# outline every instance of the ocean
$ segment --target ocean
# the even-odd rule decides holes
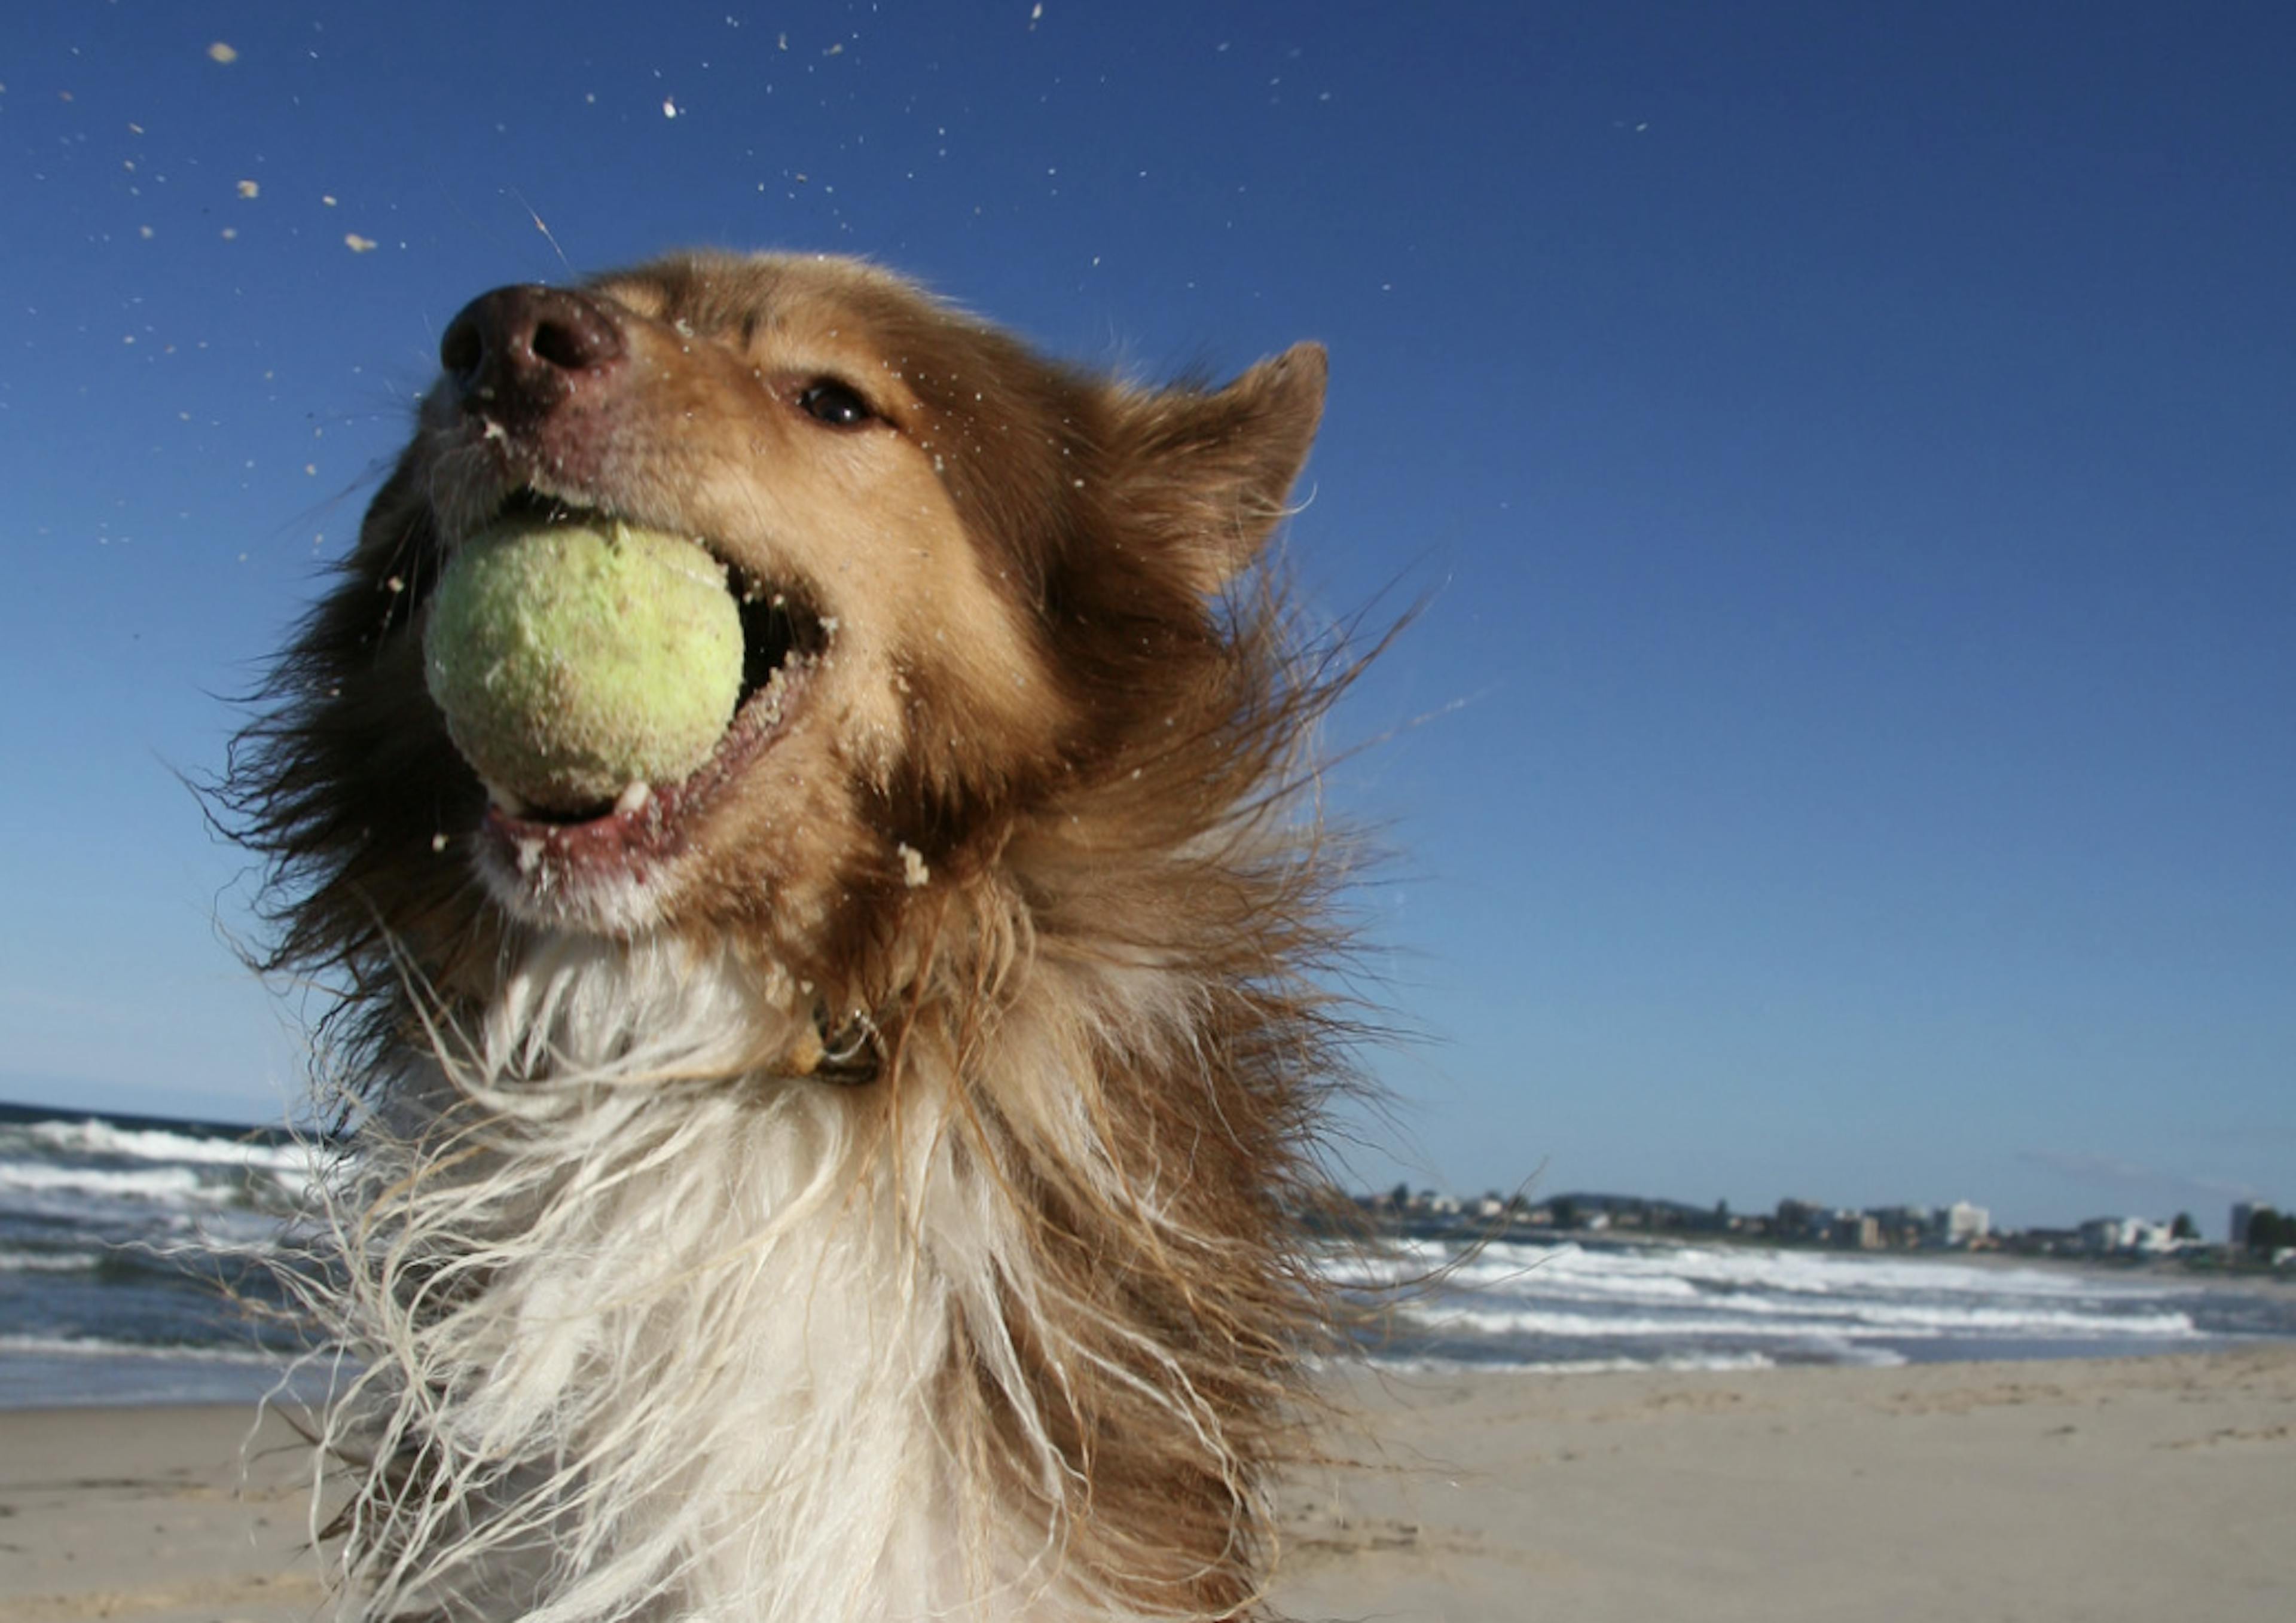
[[[59,1111],[0,1103],[0,1407],[253,1400],[277,1384],[299,1348],[278,1320],[264,1316],[281,1301],[261,1258],[278,1250],[309,1187],[309,1153],[283,1132],[149,1118]]]
[[[1384,1306],[1364,1337],[1374,1359],[1405,1365],[1590,1371],[1615,1369],[1747,1369],[1793,1365],[1885,1365],[1980,1359],[2135,1356],[2229,1348],[2263,1338],[2296,1338],[2296,1290],[2209,1282],[2198,1275],[1948,1253],[1853,1253],[1767,1246],[1568,1238],[1542,1242],[1399,1241],[1389,1255],[1334,1265],[1338,1276]]]
[[[1331,1273],[1360,1300],[1384,1304],[1363,1336],[1373,1359],[1398,1365],[1555,1369],[1724,1368],[2188,1351],[2296,1335],[2296,1291],[2243,1289],[2151,1271],[2123,1274],[1981,1258],[1837,1254],[1752,1247],[1579,1241],[1493,1242],[1479,1249],[1424,1240],[1399,1242],[1388,1253],[1334,1252]],[[0,1407],[252,1401],[282,1381],[302,1347],[269,1309],[280,1304],[262,1260],[287,1246],[314,1175],[308,1150],[283,1134],[226,1126],[0,1106]]]

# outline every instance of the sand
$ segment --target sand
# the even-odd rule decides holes
[[[2227,1354],[2134,1359],[1676,1374],[1355,1376],[1341,1388],[1362,1428],[1351,1464],[1302,1472],[1285,1496],[1286,1546],[1275,1600],[1295,1617],[1448,1620],[1894,1620],[2288,1619],[2296,1604],[2296,1346]],[[243,1412],[188,1408],[0,1414],[0,1620],[38,1623],[108,1617],[168,1623],[305,1623],[322,1598],[318,1565],[305,1553],[300,1456],[283,1428],[263,1431],[242,1477]]]
[[[168,1623],[310,1623],[324,1597],[319,1564],[308,1554],[308,1455],[291,1430],[274,1418],[255,1430],[251,1408],[182,1407],[0,1412],[0,1623],[71,1623],[89,1618]]]

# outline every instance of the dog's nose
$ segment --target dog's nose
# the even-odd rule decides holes
[[[441,340],[439,358],[464,410],[485,416],[514,431],[539,422],[578,389],[603,381],[617,371],[627,350],[622,327],[611,308],[579,292],[534,285],[513,285],[495,290],[472,301],[450,323]]]

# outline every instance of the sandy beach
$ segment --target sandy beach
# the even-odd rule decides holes
[[[1300,1474],[1284,1498],[1286,1546],[1275,1600],[1294,1617],[1455,1620],[1856,1619],[2283,1619],[2296,1613],[2296,1553],[2288,1498],[2296,1480],[2296,1346],[2240,1352],[2130,1359],[1705,1373],[1353,1375],[1341,1389],[1356,1424],[1337,1440],[1349,1462]],[[0,1618],[16,1623],[122,1618],[158,1623],[303,1623],[323,1602],[317,1564],[298,1549],[306,1530],[300,1452],[276,1422],[257,1435],[242,1470],[250,1415],[229,1408],[175,1408],[0,1413]]]

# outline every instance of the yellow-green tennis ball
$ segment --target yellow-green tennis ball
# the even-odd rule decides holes
[[[728,725],[738,699],[742,670],[742,630],[723,565],[690,539],[616,523],[605,526],[512,524],[487,532],[457,548],[434,592],[424,636],[426,681],[457,749],[484,779],[539,809],[572,813],[613,800],[632,783],[679,781],[704,763]]]

